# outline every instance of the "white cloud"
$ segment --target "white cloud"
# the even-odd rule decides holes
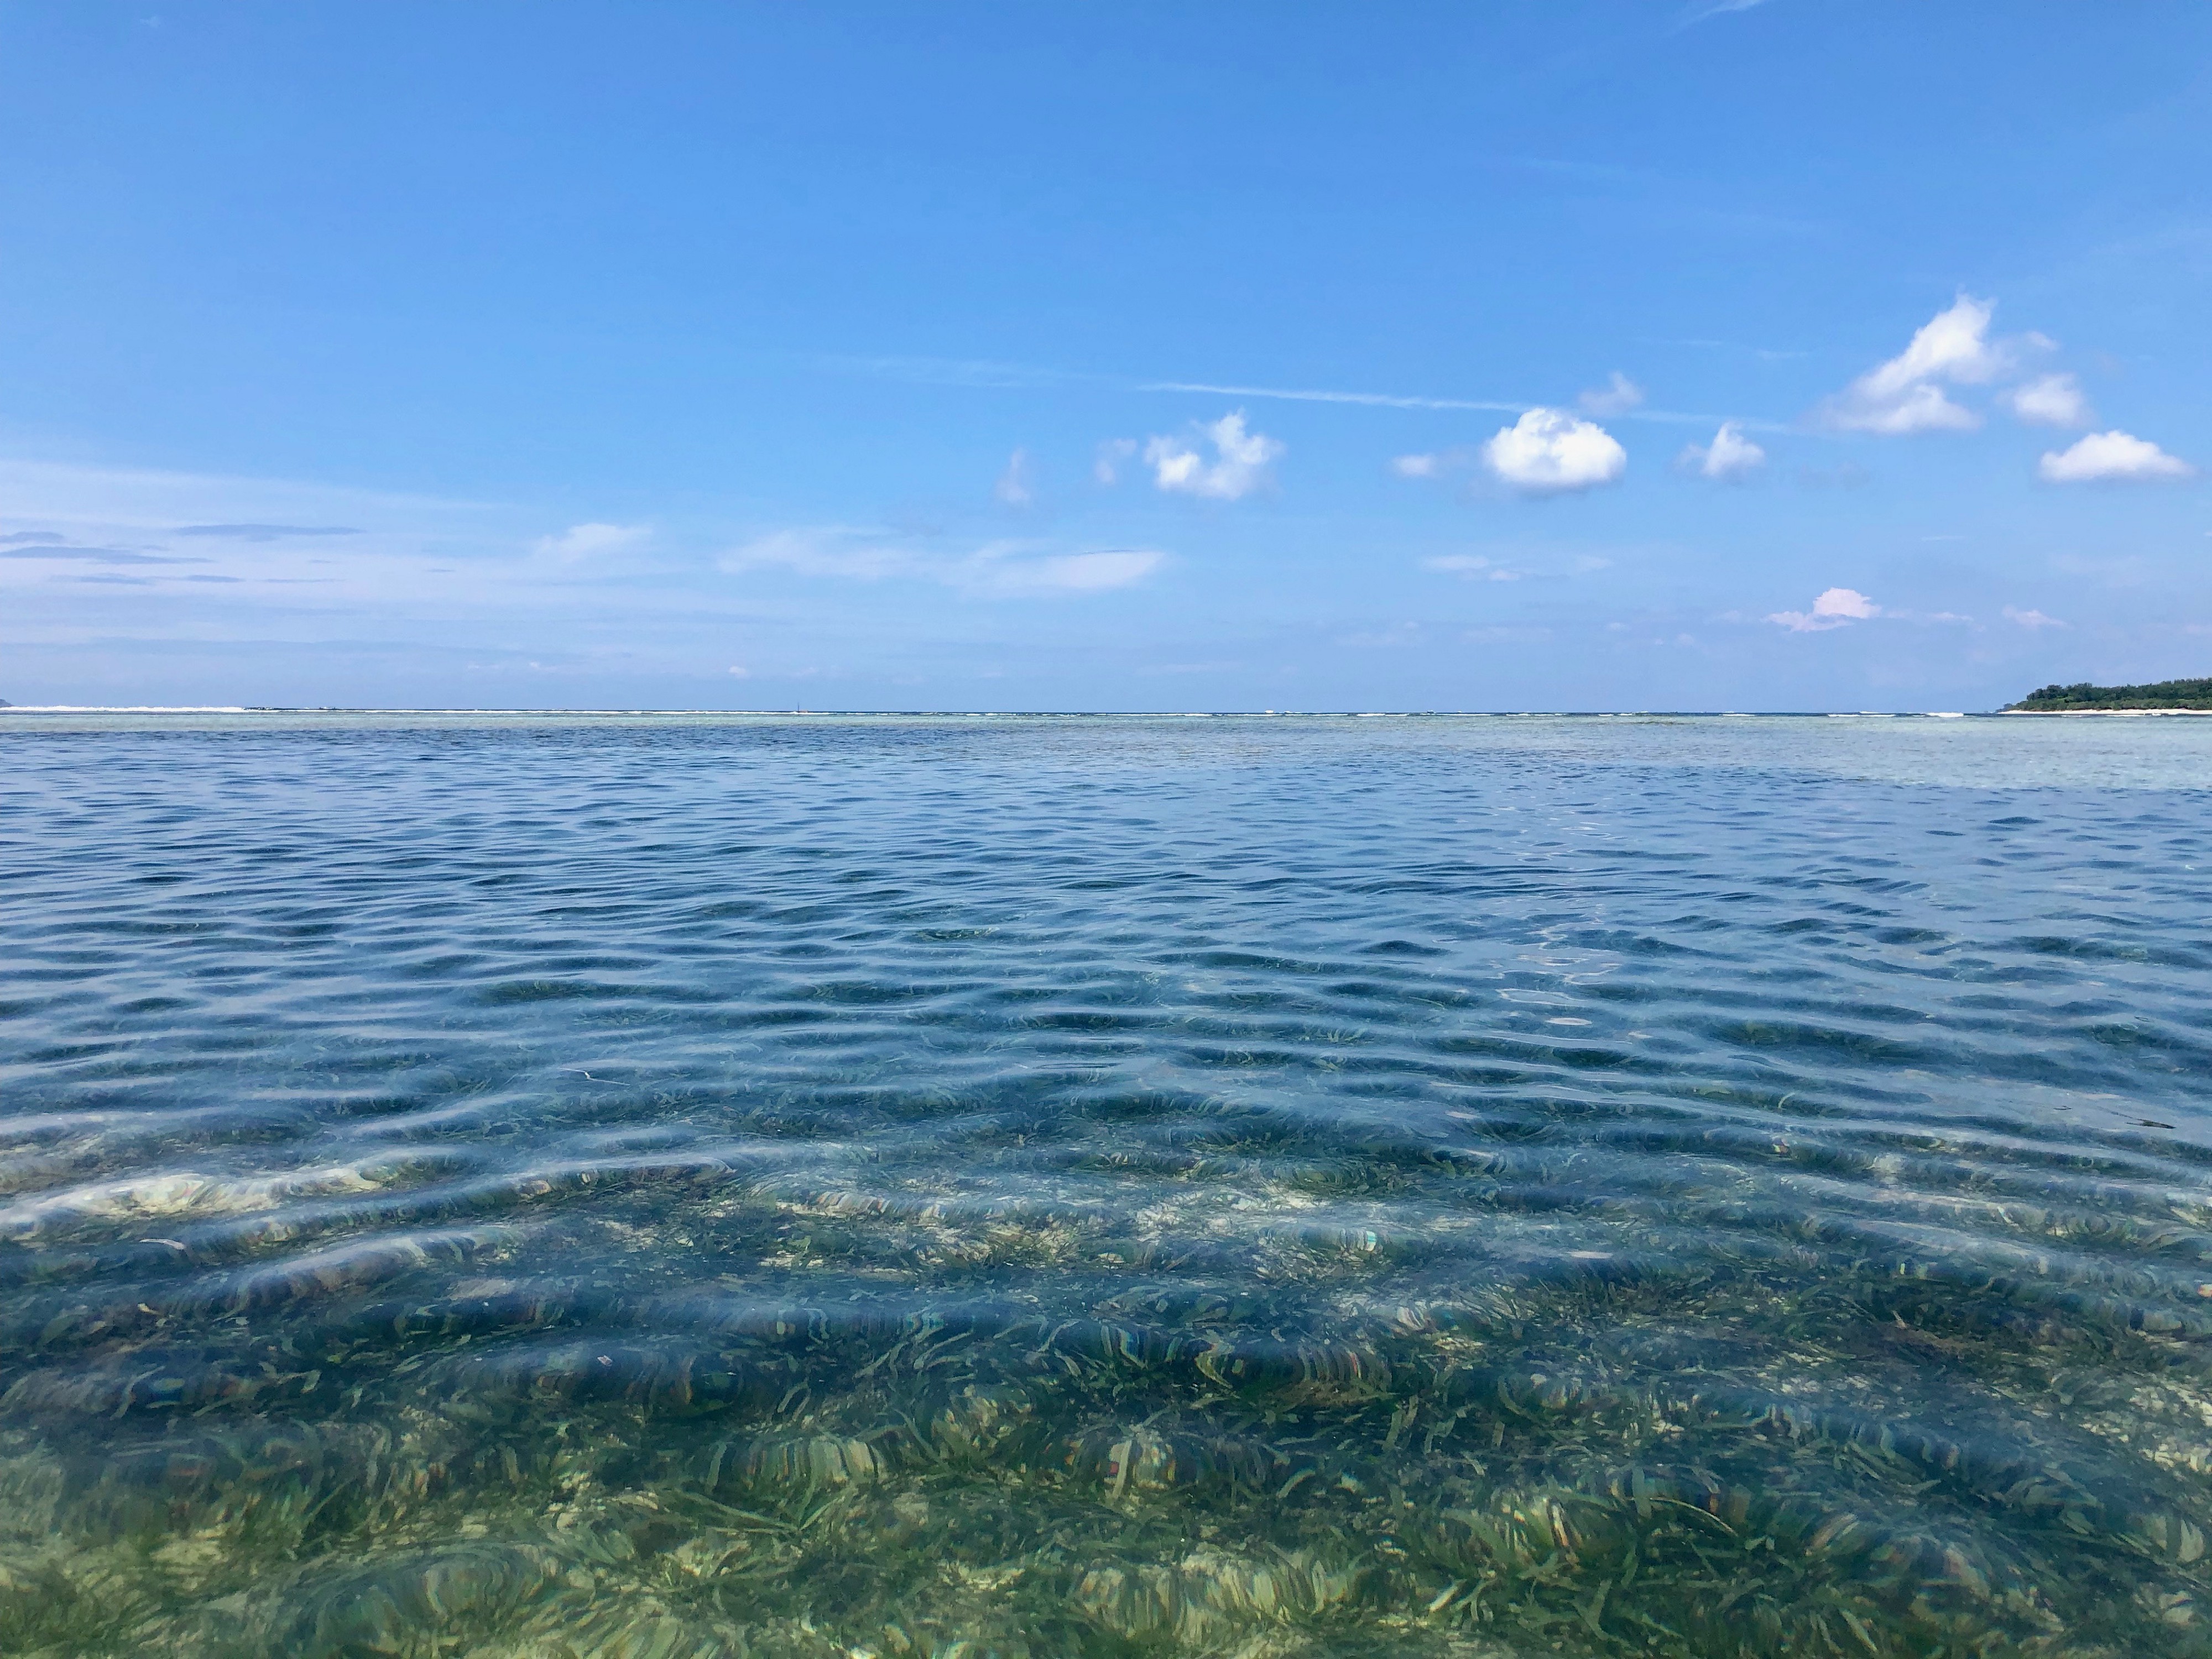
[[[994,487],[994,495],[1000,501],[1011,506],[1024,506],[1035,499],[1034,467],[1025,449],[1017,447],[1012,453],[1006,468]]]
[[[2045,453],[2039,464],[2039,477],[2049,483],[2180,481],[2195,476],[2197,469],[2160,449],[2155,444],[2118,430],[2085,435],[2064,451]]]
[[[1769,615],[1765,620],[1796,632],[1823,631],[1847,625],[1850,622],[1873,618],[1881,614],[1881,608],[1863,594],[1849,588],[1832,587],[1817,597],[1809,611],[1783,611]]]
[[[732,665],[727,670],[729,676],[739,678],[750,678],[750,670],[743,665]]]
[[[2032,631],[2047,628],[2063,628],[2070,625],[2061,620],[2051,617],[2036,609],[2021,610],[2008,605],[2002,608],[2002,615],[2007,619]]]
[[[1844,428],[1893,436],[1928,431],[1955,431],[1976,429],[1981,424],[1980,416],[1952,400],[1939,386],[1923,382],[1910,387],[1886,404],[1846,398],[1835,412],[1834,424]]]
[[[559,536],[542,538],[534,544],[537,555],[568,564],[625,550],[641,544],[651,535],[648,526],[593,522],[575,525]]]
[[[1721,482],[1741,482],[1764,465],[1767,456],[1762,447],[1744,435],[1738,422],[1723,422],[1709,447],[1688,446],[1682,453],[1680,464],[1708,479]]]
[[[1094,477],[1101,485],[1112,486],[1119,481],[1121,466],[1136,455],[1139,447],[1133,439],[1118,439],[1104,441],[1098,446],[1093,470]]]
[[[1911,385],[1936,378],[1964,384],[1981,384],[1993,379],[2010,367],[2009,353],[1988,340],[1988,331],[1995,305],[1961,294],[1953,305],[1917,331],[1905,352],[1863,376],[1860,383],[1875,398],[1893,396]]]
[[[1497,565],[1485,556],[1470,555],[1443,555],[1422,560],[1422,568],[1436,572],[1459,575],[1467,580],[1486,580],[1494,581],[1510,581],[1521,579],[1521,572]]]
[[[1336,642],[1340,645],[1358,648],[1393,648],[1417,647],[1425,642],[1425,631],[1421,623],[1410,620],[1384,628],[1362,630],[1340,638]]]
[[[994,557],[986,550],[959,564],[951,578],[953,584],[970,592],[994,597],[1100,592],[1127,586],[1144,578],[1160,565],[1165,555],[1152,550],[1117,550],[1038,556]]]
[[[1638,407],[1645,401],[1645,394],[1641,387],[1618,371],[1613,371],[1606,387],[1582,392],[1577,400],[1581,408],[1589,413],[1601,416],[1619,416]]]
[[[1158,568],[1166,556],[1154,550],[1113,550],[1060,554],[1026,542],[992,543],[964,555],[948,556],[921,550],[879,535],[839,526],[776,532],[724,556],[720,567],[733,574],[763,568],[781,568],[808,576],[873,580],[896,578],[934,581],[977,597],[1012,597],[1100,592],[1131,585]]]
[[[840,526],[777,531],[726,554],[720,562],[723,570],[736,574],[759,568],[783,568],[802,575],[866,580],[927,574],[931,562],[902,544],[866,532]]]
[[[2069,373],[2045,375],[2011,390],[2004,399],[2016,417],[2028,422],[2062,427],[2075,427],[2086,424],[2092,416],[2088,402],[2075,377]]]
[[[1560,410],[1540,407],[1525,411],[1513,427],[1502,428],[1482,447],[1483,461],[1500,480],[1526,494],[1551,494],[1581,490],[1616,481],[1625,471],[1627,458],[1621,446],[1601,427]]]
[[[1480,451],[1460,446],[1434,452],[1418,453],[1394,457],[1389,463],[1390,471],[1399,477],[1410,479],[1441,481],[1475,467],[1480,458]]]
[[[1267,483],[1269,467],[1285,453],[1285,445],[1263,434],[1247,432],[1243,411],[1236,411],[1197,428],[1214,447],[1216,459],[1210,464],[1183,440],[1164,436],[1151,437],[1144,451],[1146,462],[1154,468],[1156,485],[1162,490],[1226,501],[1238,500]]]
[[[1960,295],[1954,305],[1918,330],[1904,352],[1859,377],[1824,410],[1827,423],[1841,428],[1895,436],[1923,431],[1971,429],[1980,425],[1980,416],[1948,398],[1939,383],[1983,384],[2009,370],[2014,358],[2007,344],[1987,337],[1995,304]]]

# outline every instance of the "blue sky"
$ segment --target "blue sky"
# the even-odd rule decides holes
[[[2212,674],[2211,9],[2177,3],[1325,5],[187,4],[0,3],[0,687],[14,702],[1024,708],[1978,708],[2051,681]]]

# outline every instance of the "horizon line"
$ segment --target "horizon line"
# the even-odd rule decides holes
[[[2212,711],[2182,709],[2033,711],[2006,708],[1974,710],[1856,709],[1527,708],[1315,709],[873,708],[630,707],[489,707],[383,705],[19,705],[0,702],[0,714],[280,715],[315,714],[516,716],[715,716],[738,718],[1015,719],[1614,719],[1825,718],[1962,719],[2033,713],[2155,714],[2194,714]]]

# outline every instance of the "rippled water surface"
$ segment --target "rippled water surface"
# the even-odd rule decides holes
[[[0,726],[0,1652],[343,1656],[2212,1654],[2212,721],[9,717]]]

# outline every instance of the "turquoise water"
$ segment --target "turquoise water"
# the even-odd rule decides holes
[[[0,1652],[304,1655],[2179,1655],[2212,1652],[2212,721],[1654,719],[1268,720],[18,715],[0,724]]]

